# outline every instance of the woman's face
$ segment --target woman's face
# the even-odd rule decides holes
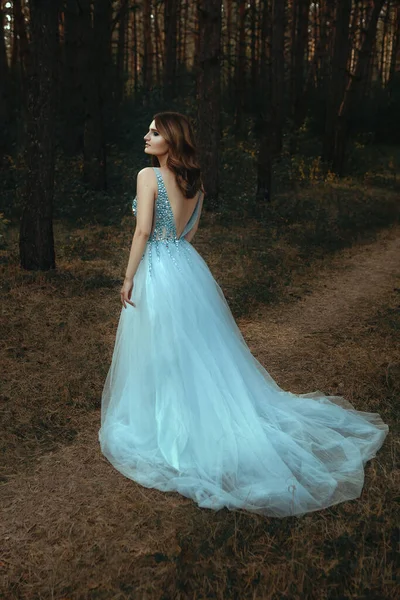
[[[154,155],[158,156],[163,155],[168,153],[168,144],[166,141],[157,130],[154,119],[150,125],[148,133],[144,136],[145,144],[145,153]]]

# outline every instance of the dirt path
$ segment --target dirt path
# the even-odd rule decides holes
[[[176,543],[176,524],[201,514],[187,498],[146,489],[123,477],[111,467],[100,453],[97,438],[100,414],[96,412],[83,417],[80,431],[74,443],[44,456],[30,475],[17,475],[2,486],[3,516],[0,527],[1,538],[4,542],[2,565],[6,568],[5,589],[12,583],[18,597],[54,597],[61,598],[90,597],[88,590],[94,590],[102,583],[102,591],[110,589],[110,594],[95,597],[126,597],[114,593],[114,585],[120,574],[123,562],[125,577],[131,565],[138,569],[142,558],[153,552],[170,552]],[[307,351],[313,346],[313,353],[326,332],[332,335],[335,330],[344,331],[383,305],[400,285],[399,276],[400,250],[400,226],[381,233],[375,242],[342,251],[330,261],[327,267],[322,265],[318,278],[308,282],[311,293],[288,305],[263,308],[253,320],[239,322],[245,337],[261,362],[284,379],[285,366],[297,354],[307,355],[303,340],[308,339]],[[151,574],[155,588],[166,576],[167,565]],[[81,596],[69,594],[68,589],[84,591]],[[154,598],[142,592],[141,598]],[[146,500],[138,505],[137,498]]]
[[[284,389],[300,392],[287,386],[303,387],[307,385],[308,377],[302,378],[300,373],[307,360],[318,360],[318,353],[330,352],[342,337],[345,341],[350,331],[361,330],[366,320],[381,308],[399,304],[400,280],[400,225],[380,232],[374,242],[344,249],[322,264],[316,278],[313,273],[306,282],[304,276],[291,286],[291,292],[294,298],[289,304],[262,307],[255,318],[239,320],[239,324],[251,349]],[[348,355],[350,350],[347,342]]]
[[[309,282],[313,293],[302,298],[286,310],[279,306],[271,308],[265,306],[258,320],[264,320],[270,334],[274,334],[274,346],[282,340],[286,343],[296,339],[301,335],[327,331],[331,329],[345,326],[349,321],[366,315],[381,302],[382,298],[396,287],[400,289],[400,227],[381,233],[375,242],[342,251],[336,254],[326,271],[318,274],[318,279]],[[257,321],[251,322],[257,327]]]

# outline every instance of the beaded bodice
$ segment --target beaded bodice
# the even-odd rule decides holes
[[[181,235],[178,237],[176,229],[174,217],[162,175],[160,171],[159,167],[153,167],[157,178],[158,186],[158,195],[155,204],[154,226],[148,242],[167,240],[176,241],[182,240],[187,233],[192,229],[197,218],[200,205],[200,201],[201,191],[194,210],[190,218]],[[137,196],[135,196],[132,205],[133,212],[136,217],[137,205]]]

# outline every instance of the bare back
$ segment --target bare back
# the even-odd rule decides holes
[[[176,181],[174,173],[167,169],[159,167],[159,171],[162,177],[168,197],[173,215],[178,239],[179,238],[193,215],[199,199],[199,193],[196,193],[194,197],[190,199],[186,198],[182,193]]]

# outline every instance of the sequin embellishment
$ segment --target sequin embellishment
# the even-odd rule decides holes
[[[181,270],[179,263],[171,251],[169,244],[174,244],[178,252],[183,251],[189,263],[191,263],[190,254],[187,244],[190,243],[183,238],[192,228],[197,218],[200,205],[200,194],[194,211],[180,237],[177,237],[174,218],[172,210],[162,176],[159,167],[153,167],[156,174],[158,186],[158,194],[155,206],[155,223],[154,228],[147,242],[146,249],[149,248],[149,273],[152,277],[152,252],[154,245],[159,261],[160,259],[160,249],[159,244],[163,243],[166,247],[169,254],[176,267]],[[132,203],[132,212],[136,217],[137,209],[137,195]],[[144,251],[141,261],[144,257],[147,251]]]

